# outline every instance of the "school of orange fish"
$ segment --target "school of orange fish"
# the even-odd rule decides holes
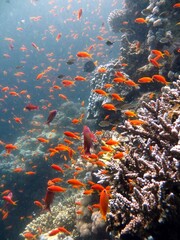
[[[51,168],[63,175],[69,170],[75,170],[71,179],[69,179],[65,182],[78,190],[84,188],[83,195],[89,195],[99,193],[99,202],[89,207],[90,212],[95,208],[99,208],[103,219],[106,220],[106,216],[108,211],[108,202],[111,195],[110,186],[105,187],[94,182],[89,181],[85,184],[78,179],[78,175],[84,168],[77,166],[73,155],[78,151],[85,163],[87,161],[102,169],[102,174],[107,174],[106,165],[103,161],[99,160],[100,156],[105,153],[114,151],[112,147],[120,143],[112,139],[102,139],[106,143],[101,146],[101,151],[97,153],[92,152],[92,146],[98,136],[102,135],[104,131],[96,131],[94,135],[87,126],[83,126],[87,128],[83,133],[84,141],[84,148],[80,146],[76,149],[72,149],[73,141],[81,141],[81,136],[79,132],[64,131],[64,143],[58,143],[56,147],[51,147],[50,140],[39,136],[36,140],[44,144],[49,144],[47,160],[57,154],[68,153],[70,163],[62,166],[52,163]],[[110,97],[118,102],[125,100],[117,93],[109,93],[105,91],[113,86],[113,84],[124,84],[128,86],[137,88],[142,84],[146,84],[154,82],[158,82],[164,85],[170,84],[163,75],[144,76],[136,81],[127,78],[122,72],[116,70],[112,84],[105,84],[102,89],[94,89],[92,91],[105,97]],[[39,85],[35,85],[35,89],[42,89],[41,79],[42,80],[52,84],[49,90],[52,95],[54,91],[63,91],[57,95],[63,100],[68,101],[68,97],[64,94],[63,89],[68,88],[72,91],[77,81],[81,82],[88,81],[89,76],[82,76],[81,69],[74,78],[64,77],[59,85],[55,80],[51,81],[48,76],[49,72],[59,71],[52,66],[48,66],[42,71],[40,70],[35,77]],[[46,196],[42,196],[42,201],[34,200],[35,205],[42,209],[50,211],[50,208],[53,203],[54,195],[61,192],[62,194],[67,191],[63,186],[63,178],[58,177],[48,180],[46,188]],[[23,97],[30,102],[24,106],[26,111],[31,111],[38,110],[40,106],[32,105],[33,99],[26,89],[19,90],[18,86],[8,86],[4,83],[0,85],[1,97],[0,101],[4,103],[9,96],[22,98]],[[84,49],[76,52],[76,58],[79,63],[81,59],[92,59],[96,61],[95,56],[100,56],[102,53],[97,51],[97,46],[100,47],[104,40],[107,32],[105,28],[101,27],[100,32],[101,36],[97,36],[96,39],[102,42],[100,45],[96,45],[96,40],[90,37],[93,44]],[[161,68],[161,59],[170,57],[170,54],[167,50],[161,51],[155,49],[151,51],[152,58],[148,61],[156,68]],[[6,189],[5,183],[0,185],[1,192],[1,196],[5,204],[9,204],[15,207],[18,203],[18,199],[14,199],[13,194],[11,189]],[[136,112],[128,109],[122,112],[132,125],[143,125],[145,122],[137,118]],[[12,143],[5,143],[2,139],[0,143],[6,151],[5,157],[17,151],[18,147]],[[58,33],[58,31],[52,24],[48,29],[57,43],[60,43],[64,33]],[[80,8],[73,13],[73,17],[68,21],[81,21],[81,19],[86,17],[82,8]],[[49,232],[49,236],[53,236],[61,232],[72,234],[62,226]],[[79,124],[83,125],[84,113],[79,116],[75,116],[72,120],[73,125]],[[22,168],[18,167],[12,171],[17,174],[23,172],[27,175],[35,175],[36,171],[26,171]],[[19,79],[21,86],[27,81],[20,78],[25,76],[25,72],[21,71],[17,71],[13,75]],[[111,103],[102,104],[102,108],[112,111],[118,111],[115,105]],[[2,220],[7,219],[10,213],[5,206],[0,209],[2,216]],[[56,116],[56,110],[50,112],[46,123],[50,125],[53,120]],[[12,120],[19,124],[23,125],[24,121],[23,117],[14,115]],[[52,16],[56,16],[56,9],[59,7],[55,5],[55,1],[52,0],[48,3],[53,6],[51,12]],[[118,160],[124,157],[125,152],[114,152],[113,158]],[[36,43],[32,42],[32,46],[30,46],[40,53],[44,51],[42,47]],[[5,37],[4,40],[8,42],[10,48],[13,49],[15,41],[13,38]],[[33,24],[43,20],[41,16],[32,16],[30,19]],[[45,54],[51,63],[55,62],[54,52]],[[35,239],[36,236],[30,232],[26,232],[23,236],[27,239]],[[138,24],[148,24],[144,18],[136,18],[134,21]],[[96,71],[103,74],[108,70],[103,67],[97,67]],[[24,53],[28,52],[28,48],[23,44],[19,49]],[[78,39],[78,33],[72,32],[72,39]],[[11,56],[5,52],[3,57],[9,59]],[[51,102],[46,106],[41,107],[46,110],[51,106]],[[23,27],[18,27],[16,31],[23,32]],[[33,71],[38,70],[41,66],[34,66]],[[176,3],[173,7],[180,8],[180,3]],[[112,1],[112,5],[116,6],[118,1]],[[86,31],[91,27],[87,21]],[[69,0],[68,10],[71,9],[71,1]],[[7,71],[4,71],[4,78],[8,75]],[[80,210],[74,214],[84,214]],[[46,40],[46,36],[42,36],[42,41]],[[123,63],[122,66],[125,67],[129,63]],[[75,202],[76,205],[81,205],[81,202]],[[60,7],[59,11],[62,12],[64,9]],[[21,64],[27,64],[24,60]],[[63,160],[67,160],[66,154]],[[82,106],[84,106],[84,101],[81,102]],[[81,5],[81,0],[78,0],[79,4]],[[70,55],[69,59],[75,56]],[[18,70],[22,66],[17,66]],[[93,54],[90,52],[94,50]],[[60,68],[61,63],[58,64]],[[105,119],[109,117],[107,115]]]

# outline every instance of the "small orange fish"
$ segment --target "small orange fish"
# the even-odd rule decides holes
[[[107,146],[101,146],[101,148],[103,151],[112,152],[113,150],[111,147]]]
[[[59,186],[51,185],[53,186],[49,186],[47,189],[47,191],[54,192],[65,192],[66,190],[67,189]]]
[[[64,87],[70,87],[75,85],[75,82],[70,80],[63,80],[62,83]]]
[[[37,138],[38,141],[42,143],[49,143],[49,140],[48,140],[44,138],[41,137]]]
[[[81,76],[77,76],[73,79],[76,81],[86,81],[86,78]]]
[[[64,100],[68,101],[67,95],[66,97],[64,94],[58,94],[58,96],[62,98]]]
[[[122,159],[120,158],[124,157],[124,152],[118,152],[112,157],[115,159]]]
[[[153,75],[152,78],[154,80],[161,83],[167,85],[171,83],[169,82],[167,82],[164,76],[160,75]]]
[[[173,5],[173,8],[180,8],[180,3],[177,3]]]
[[[25,232],[27,233],[23,233],[23,236],[27,239],[36,239],[36,235],[35,235],[30,232]]]
[[[17,146],[16,146],[12,144],[7,144],[6,143],[5,148],[8,154],[11,153],[12,150],[17,150],[18,149]]]
[[[143,18],[137,18],[133,21],[136,23],[141,24],[147,23],[147,20]]]
[[[153,65],[158,68],[160,68],[162,65],[158,63],[155,59],[150,59],[149,62]]]
[[[59,231],[70,235],[72,233],[70,232],[66,229],[67,228],[62,227],[57,228],[59,229]]]
[[[42,72],[38,74],[36,78],[36,80],[38,80],[42,78],[44,76],[45,72]]]
[[[151,50],[151,53],[158,56],[163,57],[164,57],[164,55],[161,51],[157,50]]]
[[[100,212],[102,216],[102,217],[106,222],[106,216],[108,209],[109,197],[106,189],[103,189],[100,194],[100,204],[99,202],[100,206]]]
[[[116,93],[112,93],[111,95],[112,99],[114,99],[118,101],[124,101],[124,98],[120,96],[120,95]]]
[[[72,138],[80,140],[80,137],[74,133],[69,131],[65,131],[64,134],[65,135]]]
[[[108,139],[110,140],[106,141],[106,144],[109,145],[118,145],[120,143],[117,141],[112,139]]]
[[[77,55],[77,57],[82,58],[92,58],[92,54],[90,54],[86,52],[78,52]]]
[[[71,179],[67,180],[67,183],[73,185],[71,186],[80,187],[85,187],[85,184],[80,181],[76,179]]]
[[[131,119],[127,120],[131,123],[131,125],[137,126],[135,125],[141,125],[147,123],[145,121],[137,119],[133,120],[129,120]]]
[[[14,117],[15,122],[22,124],[22,118],[16,117]]]
[[[107,97],[108,95],[104,90],[100,89],[95,89],[92,91],[96,93]]]
[[[113,82],[118,83],[123,83],[127,80],[122,77],[117,77],[113,79]]]
[[[93,189],[89,189],[91,190],[86,190],[82,193],[85,195],[90,195],[94,192]]]
[[[54,236],[60,232],[60,230],[58,228],[56,229],[51,230],[49,234],[47,235],[51,236]]]
[[[82,8],[81,7],[78,11],[77,18],[79,21],[82,15],[82,11],[83,13]]]
[[[100,184],[93,184],[91,187],[91,189],[96,190],[101,192],[103,189],[104,191],[104,187]]]
[[[137,80],[139,81],[137,82],[142,83],[149,83],[153,81],[154,80],[150,77],[143,77]]]
[[[113,87],[113,84],[108,84],[108,83],[103,86],[105,88],[109,88]]]
[[[107,70],[105,67],[101,67],[96,70],[100,73],[104,73],[108,71]]]
[[[60,39],[62,35],[59,33],[58,34],[56,37],[56,38],[57,43]]]
[[[59,166],[55,164],[52,164],[51,167],[52,168],[55,170],[60,172],[64,174],[64,170]]]
[[[43,209],[44,207],[42,203],[38,201],[34,201],[34,204],[39,207]]]
[[[102,105],[103,108],[107,110],[116,111],[117,110],[115,106],[114,105],[109,103],[106,103]]]
[[[129,117],[135,117],[136,115],[137,114],[133,111],[126,110],[125,112],[124,110],[124,114]]]
[[[124,83],[129,86],[134,87],[138,87],[139,85],[134,82],[135,81],[128,79],[130,80],[125,81]]]

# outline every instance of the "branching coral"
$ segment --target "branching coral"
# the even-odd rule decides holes
[[[148,103],[143,102],[143,106],[139,110],[139,118],[145,122],[142,126],[132,126],[128,120],[124,125],[119,126],[123,134],[130,139],[128,145],[129,151],[123,160],[118,161],[114,159],[108,164],[109,174],[109,178],[103,180],[108,181],[112,187],[112,198],[110,201],[110,212],[108,216],[108,230],[112,232],[115,239],[123,239],[124,236],[135,236],[142,239],[151,235],[156,238],[160,239],[159,235],[163,232],[158,230],[166,225],[170,226],[177,231],[179,222],[178,217],[180,206],[180,165],[179,161],[180,157],[180,114],[180,80],[173,83],[173,87],[166,86],[162,90],[161,97],[155,101]],[[168,228],[170,234],[173,234],[172,229]],[[171,239],[178,239],[177,236]]]

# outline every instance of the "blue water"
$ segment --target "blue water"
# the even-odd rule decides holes
[[[118,40],[118,34],[115,35],[109,31],[107,20],[109,13],[116,8],[121,8],[117,0],[112,1],[108,0],[73,0],[69,1],[65,0],[1,0],[0,5],[0,140],[6,143],[14,143],[19,136],[25,135],[26,131],[32,127],[29,121],[36,112],[26,112],[22,109],[30,102],[40,107],[39,113],[46,117],[50,110],[58,108],[64,101],[58,97],[58,93],[64,94],[72,101],[76,103],[84,100],[86,105],[90,91],[89,82],[77,82],[75,87],[71,88],[63,88],[59,91],[49,92],[53,84],[61,86],[61,79],[56,78],[59,74],[63,74],[69,79],[79,75],[85,76],[88,80],[93,77],[93,73],[88,73],[83,72],[83,67],[86,60],[78,59],[75,54],[79,51],[87,51],[87,48],[93,44],[96,46],[89,52],[93,54],[93,61],[97,61],[98,65],[107,63],[110,59],[118,57],[118,53],[119,47],[118,43],[110,47],[105,44],[105,40]],[[28,208],[23,206],[24,202],[28,203],[27,196],[32,194],[30,190],[31,184],[28,180],[24,182],[17,178],[17,184],[7,177],[5,190],[9,188],[16,192],[16,197],[19,201],[16,210],[12,209],[7,219],[2,221],[0,216],[0,240],[8,239],[13,240],[18,239],[18,234],[30,220],[20,221],[18,216],[25,216],[33,214]],[[43,78],[37,81],[36,76],[45,70],[49,65],[54,69],[47,73],[47,78]],[[17,96],[11,96],[8,92],[13,91],[19,92],[26,89],[26,94]],[[74,65],[67,65],[66,62],[70,56],[76,59]],[[51,104],[50,108],[44,110],[43,107],[42,99]],[[83,11],[81,19],[77,21],[77,12],[81,7]],[[23,124],[18,124],[14,121],[14,117],[21,117]],[[23,76],[17,78],[14,74],[17,72],[24,72]],[[40,21],[34,21],[29,18],[41,16]],[[50,62],[47,55],[52,53],[54,61]],[[10,90],[2,93],[1,88],[8,86]],[[47,181],[44,177],[38,176],[42,184]],[[32,41],[39,47],[40,51],[37,51],[32,45]],[[62,34],[61,38],[57,43],[56,38],[58,33]],[[28,49],[24,52],[20,50],[23,45]],[[105,39],[102,41],[98,40],[96,36],[101,36]],[[50,32],[50,25],[55,29],[54,33]],[[13,38],[13,42],[5,40],[5,38]],[[0,151],[4,150],[4,146],[0,145]],[[78,37],[76,39],[72,38],[75,33]],[[33,71],[34,65],[39,67]],[[16,29],[22,27],[22,31]],[[3,56],[8,53],[9,57]],[[26,98],[28,93],[30,99]],[[22,192],[18,192],[21,188]],[[26,193],[21,193],[26,190]]]

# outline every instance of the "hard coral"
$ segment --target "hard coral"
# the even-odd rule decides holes
[[[162,90],[161,98],[147,103],[143,102],[143,106],[139,110],[139,118],[145,122],[140,126],[132,126],[128,120],[124,125],[119,126],[123,135],[128,136],[129,140],[128,145],[129,151],[123,160],[117,161],[113,160],[108,164],[109,174],[109,178],[104,179],[104,181],[109,180],[112,190],[110,204],[110,212],[108,215],[108,230],[112,232],[114,239],[124,239],[124,237],[135,237],[142,239],[151,236],[155,239],[163,239],[166,235],[166,239],[179,239],[178,235],[180,207],[180,165],[179,161],[180,157],[180,104],[180,80],[173,82],[173,87],[166,86]]]

